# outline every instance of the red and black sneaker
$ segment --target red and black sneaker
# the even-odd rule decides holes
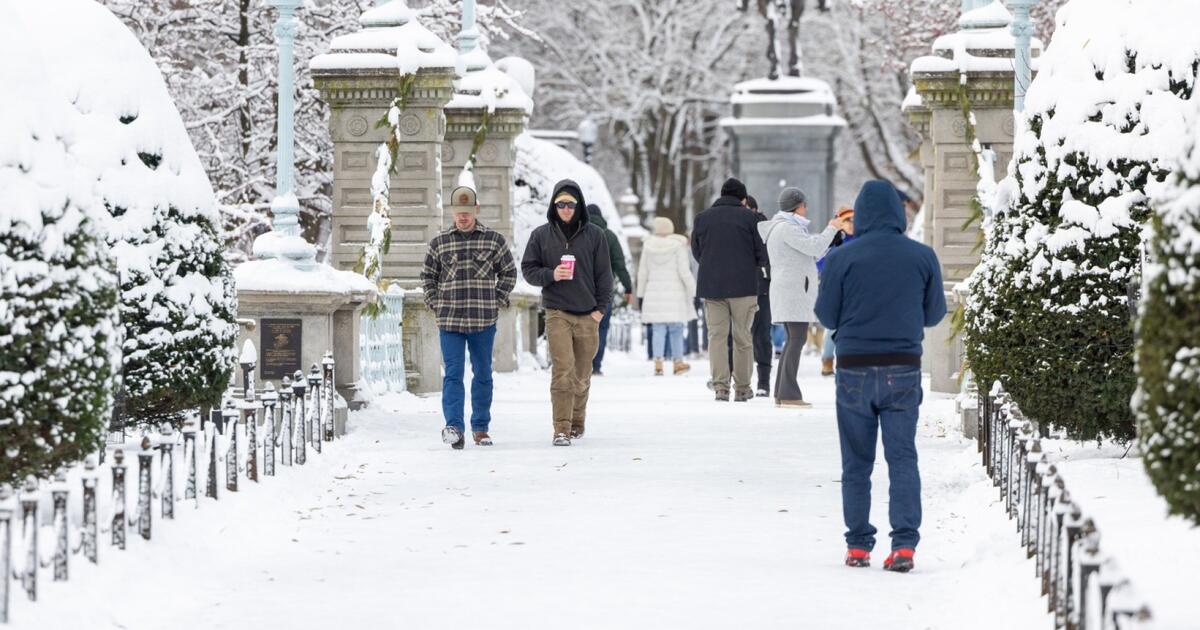
[[[848,548],[845,558],[845,563],[847,567],[862,568],[870,566],[870,552],[864,549],[854,548]]]
[[[883,570],[905,573],[914,569],[914,549],[910,548],[900,548],[892,551],[884,563]]]

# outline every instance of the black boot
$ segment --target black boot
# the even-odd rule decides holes
[[[770,394],[770,384],[771,366],[757,365],[758,377],[758,383],[756,389],[756,395],[760,397],[768,397]]]

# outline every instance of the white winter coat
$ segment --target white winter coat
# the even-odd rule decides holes
[[[815,261],[825,254],[837,232],[835,228],[829,227],[817,234],[810,234],[807,229],[789,219],[788,214],[782,212],[775,215],[772,220],[759,223],[758,229],[767,247],[771,268],[770,303],[773,323],[797,323],[818,321],[814,311],[818,290],[818,272]]]
[[[642,305],[642,322],[647,323],[666,323],[687,322],[696,318],[693,299],[696,291],[696,283],[690,267],[690,252],[685,238],[677,235],[651,237],[645,241],[638,268],[637,297],[644,298]]]

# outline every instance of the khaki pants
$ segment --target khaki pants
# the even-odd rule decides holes
[[[557,310],[547,310],[545,327],[551,362],[551,396],[554,432],[570,435],[572,429],[580,431],[584,430],[592,369],[592,361],[599,347],[599,324],[590,315],[578,316]]]
[[[733,345],[733,380],[738,389],[747,390],[752,388],[751,377],[753,362],[753,344],[752,327],[754,315],[758,310],[757,295],[725,299],[705,299],[705,310],[709,333],[709,358],[713,383],[716,388],[729,389],[731,368],[727,349],[727,339],[732,333]]]

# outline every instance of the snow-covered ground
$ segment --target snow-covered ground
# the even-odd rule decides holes
[[[547,373],[498,375],[493,435],[497,446],[453,451],[439,442],[439,398],[393,395],[352,417],[350,435],[309,458],[309,464],[195,510],[184,508],[175,523],[157,523],[153,543],[133,537],[125,553],[102,544],[99,570],[75,561],[69,583],[44,583],[38,604],[14,592],[13,629],[303,628],[763,628],[1029,629],[1049,626],[1030,562],[1023,557],[971,444],[953,430],[953,401],[928,395],[920,436],[925,493],[925,525],[915,573],[897,576],[878,569],[887,546],[885,536],[869,571],[842,567],[843,545],[832,380],[818,377],[814,358],[805,356],[801,384],[816,408],[802,412],[777,410],[766,400],[716,404],[705,387],[706,364],[684,377],[651,377],[648,363],[611,353],[604,377],[595,379],[587,436],[568,449],[551,447]],[[881,457],[876,479],[875,522],[886,533],[886,467]]]

